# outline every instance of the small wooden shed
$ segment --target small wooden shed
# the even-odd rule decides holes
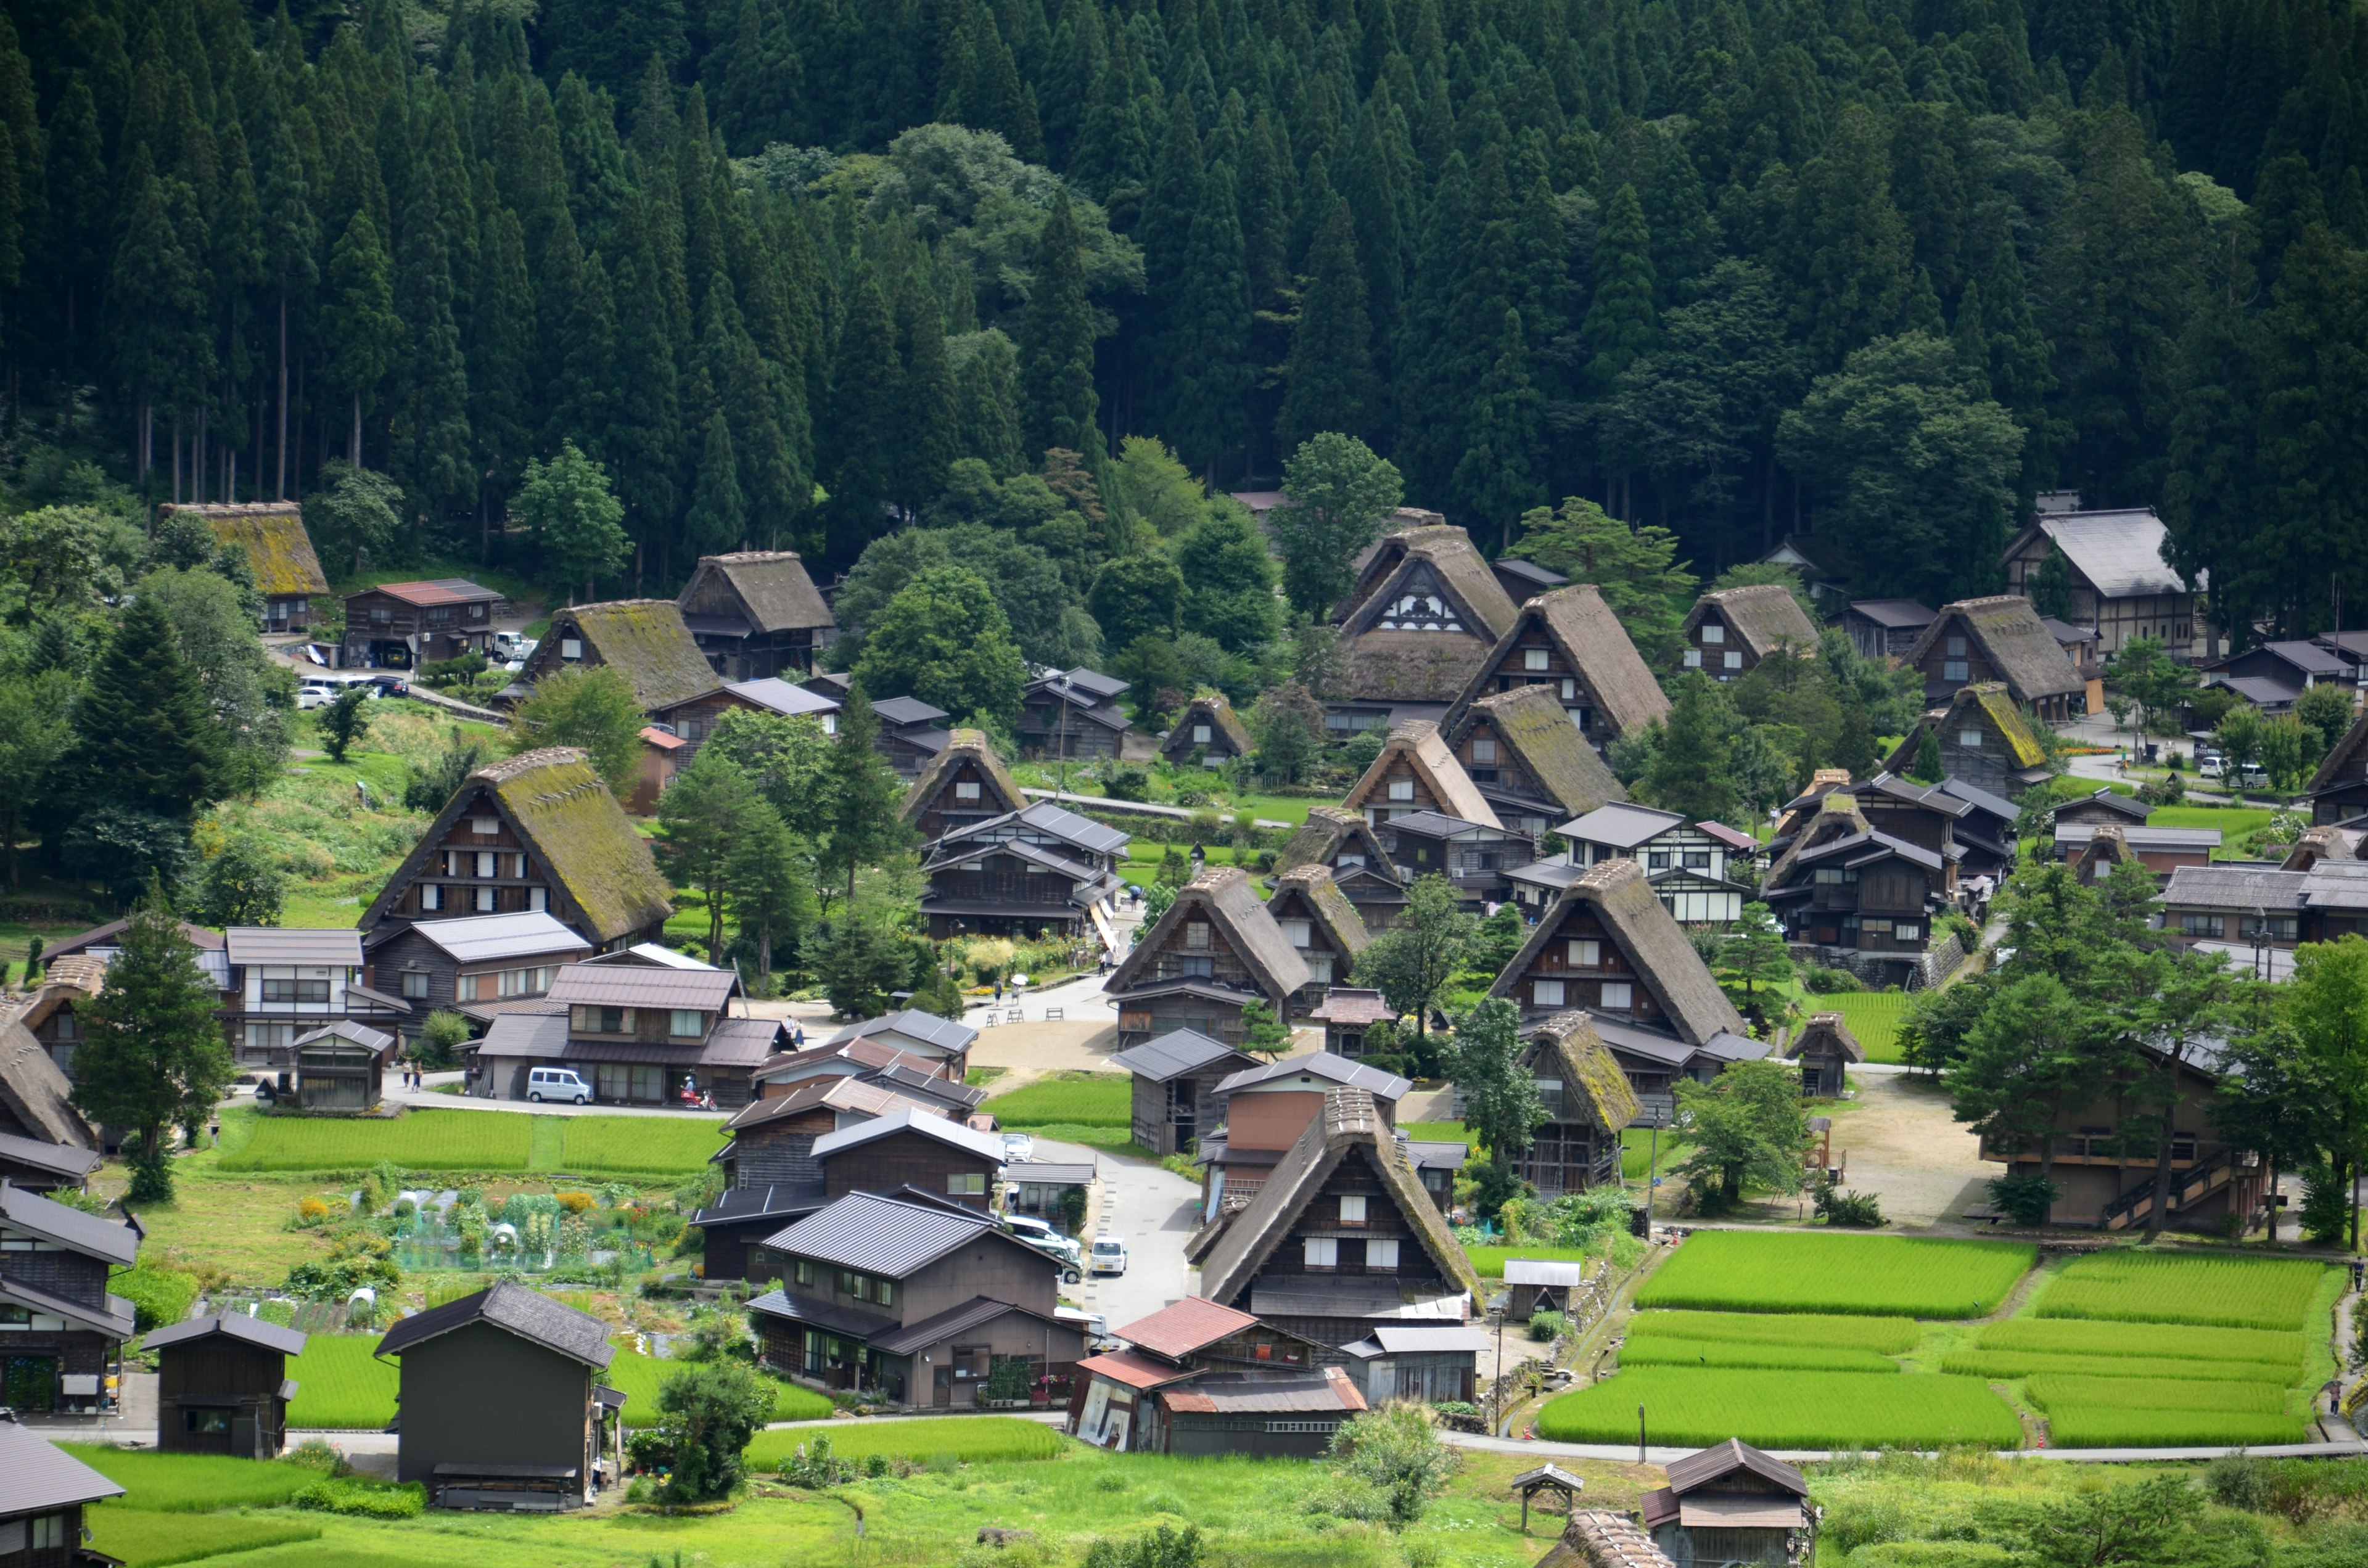
[[[1488,1337],[1479,1327],[1448,1324],[1378,1324],[1368,1336],[1343,1346],[1350,1377],[1355,1380],[1368,1404],[1376,1407],[1394,1400],[1425,1403],[1472,1402],[1474,1396],[1477,1356],[1488,1347]]]
[[[1785,1057],[1800,1063],[1802,1096],[1813,1098],[1839,1098],[1844,1089],[1847,1066],[1865,1062],[1864,1051],[1839,1012],[1815,1013],[1784,1051]]]
[[[1524,1323],[1537,1312],[1565,1311],[1574,1292],[1582,1288],[1584,1265],[1577,1261],[1546,1260],[1512,1258],[1506,1261],[1504,1278],[1509,1291],[1508,1320]]]
[[[1641,1499],[1642,1519],[1660,1550],[1678,1564],[1766,1565],[1775,1568],[1806,1558],[1810,1523],[1807,1483],[1800,1471],[1733,1437],[1725,1443],[1672,1462],[1667,1468],[1668,1485]]]
[[[245,1314],[233,1312],[196,1317],[153,1332],[144,1347],[159,1355],[158,1449],[165,1451],[217,1454],[256,1460],[276,1458],[285,1444],[287,1410],[298,1385],[286,1378],[286,1358],[302,1354],[307,1340],[304,1333]]]
[[[398,1038],[348,1020],[338,1021],[300,1036],[291,1043],[295,1066],[295,1098],[300,1108],[308,1111],[362,1112],[373,1109],[381,1103],[383,1067]]]

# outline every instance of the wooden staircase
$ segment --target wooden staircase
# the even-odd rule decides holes
[[[2223,1150],[2203,1162],[2171,1175],[2166,1213],[2178,1213],[2232,1182],[2240,1165],[2237,1151]],[[2146,1221],[2154,1210],[2156,1182],[2150,1177],[2107,1205],[2102,1222],[2108,1231],[2117,1231]],[[2252,1163],[2249,1154],[2243,1163]]]

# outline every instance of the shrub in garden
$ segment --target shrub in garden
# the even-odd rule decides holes
[[[1163,1523],[1148,1533],[1125,1542],[1099,1538],[1090,1547],[1085,1560],[1085,1568],[1199,1568],[1205,1555],[1198,1527],[1188,1525],[1180,1532]]]
[[[2043,1176],[2032,1174],[2008,1174],[1987,1183],[1992,1207],[2020,1227],[2036,1227],[2044,1223],[2053,1203],[2061,1196],[2062,1187]]]
[[[1565,1313],[1554,1311],[1535,1312],[1528,1321],[1528,1335],[1532,1341],[1550,1342],[1565,1336],[1569,1331],[1570,1324]]]
[[[1816,1210],[1829,1226],[1840,1228],[1879,1228],[1886,1222],[1880,1211],[1878,1195],[1858,1193],[1842,1189],[1833,1181],[1820,1182],[1816,1194]]]
[[[1850,971],[1806,964],[1800,971],[1803,988],[1811,994],[1832,994],[1861,992],[1864,988],[1858,976]]]
[[[1429,1414],[1419,1405],[1396,1403],[1361,1413],[1335,1430],[1326,1452],[1344,1474],[1380,1490],[1389,1500],[1389,1518],[1393,1528],[1401,1528],[1420,1519],[1429,1501],[1442,1492],[1460,1466],[1460,1455],[1441,1443]]]
[[[697,1365],[666,1381],[660,1393],[661,1428],[674,1450],[675,1462],[663,1492],[666,1502],[678,1505],[710,1501],[725,1496],[739,1485],[743,1476],[742,1455],[755,1433],[768,1420],[774,1404],[774,1390],[747,1368],[734,1361],[720,1360]]]

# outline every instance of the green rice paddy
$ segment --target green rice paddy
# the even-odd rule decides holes
[[[1848,1313],[1941,1319],[1979,1317],[1994,1310],[2036,1259],[2036,1247],[2022,1244],[1732,1231],[1701,1232],[1688,1238],[1637,1294],[1638,1307],[1671,1307],[1741,1312]]]
[[[298,1491],[323,1479],[320,1470],[285,1461],[257,1461],[221,1456],[172,1453],[123,1449],[101,1444],[61,1443],[65,1451],[127,1489],[126,1497],[108,1502],[107,1508],[180,1515],[236,1506],[267,1506],[284,1503]]]
[[[1684,1311],[1640,1312],[1630,1320],[1626,1331],[1629,1340],[1671,1338],[1848,1348],[1887,1356],[1905,1354],[1916,1348],[1921,1331],[1910,1318],[1783,1313],[1746,1314]]]
[[[1750,1341],[1646,1337],[1630,1339],[1620,1349],[1620,1363],[1624,1369],[1649,1366],[1757,1368],[1773,1369],[1829,1370],[1895,1374],[1902,1369],[1897,1362],[1874,1352],[1839,1347]]]
[[[826,1436],[835,1458],[861,1460],[875,1453],[925,1463],[942,1454],[965,1463],[1050,1459],[1061,1451],[1065,1440],[1046,1425],[1016,1417],[975,1415],[886,1420],[770,1430],[759,1433],[746,1452],[750,1469],[773,1469],[803,1446]]]
[[[2089,1255],[2067,1266],[2035,1304],[2033,1316],[2112,1322],[2182,1324],[2273,1330],[2302,1329],[2324,1278],[2326,1265],[2307,1260],[2204,1257],[2118,1250]]]
[[[569,1174],[609,1176],[647,1175],[679,1177],[700,1171],[724,1142],[722,1121],[654,1117],[586,1116],[554,1119],[563,1129],[559,1169]]]
[[[1809,1012],[1835,1011],[1841,1013],[1849,1028],[1861,1043],[1871,1063],[1896,1063],[1903,1060],[1896,1038],[1910,997],[1904,992],[1860,992],[1805,996],[1804,1005]]]
[[[1654,1443],[1690,1446],[1715,1444],[1736,1435],[1759,1446],[1780,1449],[1930,1448],[1959,1444],[2013,1449],[2021,1442],[2021,1426],[2013,1409],[1977,1380],[1928,1375],[1878,1375],[1850,1371],[1769,1370],[1722,1368],[1710,1369],[1647,1366],[1559,1397],[1547,1404],[1537,1420],[1540,1437],[1560,1441],[1623,1444],[1638,1437],[1637,1406],[1644,1405],[1645,1437]]]
[[[1053,1124],[1123,1129],[1131,1127],[1132,1079],[1126,1074],[1070,1073],[1042,1080],[983,1102],[980,1110],[995,1115],[1006,1128],[1033,1129]]]
[[[2145,1369],[2159,1379],[2175,1380],[2258,1381],[2283,1388],[2293,1374],[2285,1369],[2259,1362],[2152,1359],[1975,1349],[1948,1352],[1942,1358],[1941,1371],[1952,1374],[1975,1376],[1996,1381],[2012,1381],[2043,1374],[2070,1374],[2106,1377],[2126,1376],[2132,1367]]]
[[[374,1334],[309,1335],[305,1350],[288,1364],[288,1376],[299,1383],[298,1393],[288,1413],[291,1428],[382,1430],[394,1417],[399,1380],[397,1365],[392,1360],[381,1361],[372,1355],[382,1335]]]
[[[628,1395],[623,1417],[629,1427],[654,1426],[659,1421],[659,1397],[666,1381],[687,1369],[686,1363],[657,1358],[620,1347],[598,1381]],[[835,1408],[825,1395],[802,1386],[768,1378],[776,1392],[772,1421],[803,1421],[826,1419]]]
[[[415,1109],[394,1119],[341,1119],[272,1116],[257,1117],[245,1143],[221,1155],[219,1168],[227,1172],[325,1173],[364,1170],[384,1161],[422,1173],[541,1174],[677,1180],[701,1170],[723,1141],[722,1121],[713,1118],[601,1116],[559,1117],[505,1112]]]
[[[2286,1371],[2299,1370],[2306,1354],[2306,1340],[2301,1333],[2163,1324],[2129,1324],[2028,1317],[2009,1319],[1984,1326],[1975,1343],[1982,1350],[2036,1352],[2106,1358],[2196,1359],[2216,1361],[2264,1363]]]
[[[2286,1392],[2278,1385],[2262,1382],[2105,1377],[2053,1374],[2031,1377],[2026,1385],[2026,1396],[2034,1408],[2044,1411],[2088,1406],[2275,1414],[2283,1412]]]
[[[164,1514],[123,1506],[120,1500],[87,1509],[84,1517],[96,1549],[120,1560],[130,1568],[160,1568],[293,1542],[316,1540],[324,1534],[321,1524],[300,1517],[255,1517],[240,1514]],[[319,1471],[306,1471],[308,1481],[319,1481]]]
[[[1484,1278],[1501,1278],[1507,1261],[1516,1258],[1535,1261],[1579,1262],[1600,1255],[1591,1254],[1581,1248],[1525,1245],[1465,1247],[1465,1251],[1476,1272]]]

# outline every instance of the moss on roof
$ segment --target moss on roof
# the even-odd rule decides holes
[[[2001,683],[1984,683],[1971,689],[1975,702],[1988,714],[2009,747],[2016,765],[2024,767],[2044,766],[2047,756],[2022,714]]]
[[[572,621],[600,664],[614,668],[626,676],[645,711],[656,712],[720,689],[723,684],[700,651],[674,600],[639,599],[598,603],[563,609],[555,614],[546,642],[562,635],[562,627]]]
[[[1251,752],[1254,745],[1244,723],[1224,696],[1212,692],[1202,692],[1195,697],[1173,724],[1163,752],[1173,760],[1188,755],[1195,744],[1190,737],[1197,718],[1211,723],[1236,755]]]
[[[1524,686],[1473,702],[1456,724],[1449,744],[1458,747],[1472,727],[1485,718],[1520,763],[1569,815],[1581,816],[1606,804],[1628,801],[1628,793],[1583,735],[1551,687],[1544,686]]]
[[[1270,911],[1294,895],[1307,906],[1313,917],[1323,925],[1334,948],[1352,959],[1369,946],[1372,938],[1360,913],[1338,885],[1328,866],[1310,863],[1289,868],[1280,876],[1276,893],[1268,905]]]
[[[662,922],[672,913],[671,888],[657,869],[650,848],[582,752],[570,748],[548,748],[526,753],[470,777],[489,783],[528,841],[541,851],[554,876],[591,925],[594,941],[603,943]]]
[[[1595,1028],[1591,1017],[1583,1011],[1575,1010],[1551,1016],[1540,1028],[1530,1058],[1550,1051],[1558,1060],[1564,1079],[1579,1094],[1598,1128],[1615,1136],[1637,1116],[1641,1106],[1632,1085]]]
[[[328,595],[329,587],[296,502],[247,505],[167,506],[166,513],[190,513],[202,517],[211,527],[219,544],[242,547],[254,572],[258,590],[267,597]]]
[[[955,768],[963,761],[974,761],[985,776],[989,787],[1000,796],[999,803],[982,801],[977,806],[964,809],[1017,812],[1030,803],[983,730],[956,728],[951,734],[947,746],[928,763],[908,790],[899,810],[900,821],[913,824],[942,793]]]

